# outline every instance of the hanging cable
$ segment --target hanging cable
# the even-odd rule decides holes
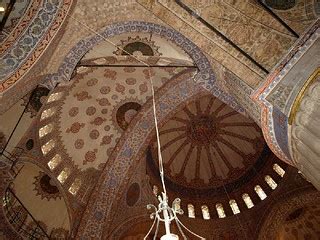
[[[166,194],[167,193],[166,188],[164,181],[164,174],[163,161],[161,151],[160,136],[158,127],[158,123],[156,110],[155,99],[155,95],[153,82],[153,78],[151,74],[152,74],[150,68],[148,68],[149,76],[150,83],[151,87],[152,98],[153,108],[154,121],[155,125],[156,135],[158,151],[159,170],[160,174],[161,181],[164,193]]]
[[[154,121],[157,141],[158,151],[159,171],[162,185],[163,189],[162,196],[158,196],[159,203],[158,208],[151,204],[146,207],[149,209],[154,208],[155,212],[150,215],[151,219],[156,218],[147,234],[144,238],[145,239],[147,238],[156,224],[156,230],[155,234],[154,239],[155,240],[158,233],[160,221],[165,223],[166,235],[161,237],[162,239],[171,240],[169,239],[176,240],[180,238],[176,235],[171,233],[170,230],[170,224],[174,219],[178,225],[178,228],[181,229],[180,225],[190,233],[197,237],[201,239],[206,239],[194,233],[181,223],[176,214],[183,214],[183,210],[179,209],[171,208],[168,204],[168,198],[164,178],[164,172],[163,161],[161,151],[160,135],[159,132],[157,116],[155,96],[153,76],[152,74],[151,67],[149,64],[136,57],[130,53],[119,47],[111,41],[100,34],[72,16],[69,13],[68,16],[83,26],[91,32],[99,36],[104,40],[109,43],[123,51],[141,63],[148,67],[148,71],[151,89],[152,98],[152,102]],[[181,200],[178,198],[173,201],[173,207],[176,202]],[[182,236],[186,239],[185,235],[182,232]],[[161,212],[163,216],[163,219],[160,215]],[[196,73],[192,76],[195,77]]]

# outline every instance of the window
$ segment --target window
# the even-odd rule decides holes
[[[59,100],[62,96],[63,93],[61,92],[57,92],[59,93],[54,93],[50,95],[47,101],[48,103]]]
[[[61,161],[62,160],[60,155],[58,154],[56,154],[48,163],[48,167],[52,170],[54,170]]]
[[[175,199],[173,203],[173,209],[176,210],[180,210],[181,208],[181,200],[179,199]]]
[[[4,207],[5,206],[10,202],[11,196],[12,195],[8,194],[8,192],[6,192],[2,199],[3,201],[2,206]]]
[[[153,185],[153,193],[156,197],[158,194],[158,187],[155,185]]]
[[[193,205],[192,204],[188,204],[187,206],[188,210],[188,214],[189,218],[195,218],[195,210]]]
[[[273,170],[279,175],[282,177],[284,176],[285,172],[278,164],[274,164],[273,166]]]
[[[261,200],[264,200],[267,196],[263,190],[258,184],[254,189],[257,194]]]
[[[238,206],[235,200],[233,199],[229,201],[229,204],[234,214],[236,214],[240,213],[240,211]]]
[[[45,144],[41,146],[42,153],[45,155],[51,151],[55,146],[55,141],[51,139],[52,140],[50,140]]]
[[[52,108],[48,109],[47,109],[42,112],[41,116],[41,120],[43,120],[52,116],[55,112],[56,111]]]
[[[272,176],[271,178],[268,174],[266,177],[265,175],[265,180],[270,187],[270,188],[274,190],[277,186],[277,184],[272,178]]]
[[[208,206],[205,205],[201,206],[201,207],[203,218],[203,219],[207,220],[210,219],[210,215]]]
[[[172,204],[172,208],[176,211],[180,211],[181,207],[181,203],[180,205],[181,201],[180,198],[176,198],[173,202]]]
[[[39,131],[39,137],[41,138],[48,134],[49,133],[53,130],[53,124],[49,123],[51,124],[45,125],[45,126],[40,128]]]
[[[63,184],[68,177],[69,177],[70,173],[70,169],[68,168],[64,168],[61,172],[57,178],[59,181],[59,182]]]
[[[81,180],[78,178],[76,178],[68,190],[72,195],[76,195],[78,191],[80,188],[81,184]]]
[[[248,209],[252,208],[254,205],[250,197],[247,193],[244,193],[242,196],[242,198],[244,201]]]
[[[219,218],[225,218],[226,217],[223,207],[221,203],[217,203],[219,204],[216,204],[216,208]]]

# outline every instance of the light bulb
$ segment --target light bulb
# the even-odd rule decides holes
[[[0,7],[0,12],[5,12],[5,8],[1,6]]]
[[[165,234],[167,235],[163,235],[160,239],[161,240],[179,240],[179,237],[177,235],[173,234]]]

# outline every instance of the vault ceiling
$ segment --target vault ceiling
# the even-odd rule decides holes
[[[84,170],[90,168],[103,169],[105,163],[113,151],[122,134],[127,128],[134,117],[142,107],[151,94],[149,74],[148,68],[143,65],[137,66],[130,66],[130,64],[140,64],[132,58],[129,63],[127,59],[117,60],[114,58],[109,59],[111,62],[125,65],[129,64],[128,67],[106,67],[97,65],[93,67],[79,67],[78,73],[70,83],[57,89],[56,94],[62,93],[63,97],[54,104],[49,104],[46,108],[57,112],[54,122],[54,139],[59,144],[58,148],[65,150],[65,154],[73,161],[75,167]],[[156,67],[151,70],[153,82],[156,90],[168,81],[172,76],[181,72],[185,68]],[[95,58],[91,61],[84,62],[94,64]],[[48,123],[45,119],[44,123]]]

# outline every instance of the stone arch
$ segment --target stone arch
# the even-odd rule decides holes
[[[79,41],[66,56],[63,62],[60,66],[57,73],[49,76],[45,79],[46,85],[52,88],[60,81],[69,81],[74,70],[77,64],[86,53],[97,44],[108,38],[125,33],[134,33],[139,32],[156,34],[172,42],[185,51],[194,62],[198,69],[198,72],[195,77],[195,81],[204,88],[212,93],[216,97],[236,110],[236,111],[243,112],[243,108],[239,105],[233,97],[219,88],[216,84],[216,77],[207,58],[202,52],[199,47],[179,32],[175,30],[158,24],[139,21],[130,21],[113,24],[101,29],[97,35],[87,37]]]

